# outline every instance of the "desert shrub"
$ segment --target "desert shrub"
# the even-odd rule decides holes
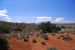
[[[44,32],[45,33],[51,33],[49,32],[53,33],[51,32],[57,32],[61,30],[61,28],[56,26],[55,24],[51,24],[48,20],[48,22],[43,22],[39,24],[38,23],[38,28]]]
[[[64,35],[60,35],[60,37],[64,37]]]
[[[24,42],[28,42],[29,41],[29,37],[26,33],[23,37],[24,38]]]
[[[28,42],[30,40],[28,38],[24,38],[24,42]]]
[[[46,42],[41,42],[42,45],[46,45]]]
[[[37,42],[36,39],[33,39],[32,42],[35,43]]]
[[[40,31],[40,36],[45,35],[43,34],[47,34],[42,31]]]
[[[64,34],[64,32],[62,31],[60,31],[59,34]]]
[[[0,32],[3,33],[9,33],[11,29],[10,29],[9,25],[4,23],[0,23]]]
[[[28,38],[30,38],[28,34],[27,37]]]
[[[39,29],[40,29],[44,32],[47,32],[45,31],[50,32],[51,32],[50,27],[51,23],[49,22],[45,23],[47,22],[43,22],[38,25]]]
[[[51,33],[52,36],[55,36],[55,33]]]
[[[63,40],[68,41],[72,40],[73,39],[69,36],[65,36],[64,35]]]
[[[22,29],[21,28],[18,28],[14,29],[14,31],[22,31]]]
[[[57,37],[57,39],[60,39],[60,37]]]
[[[38,34],[35,36],[39,37],[41,35]]]
[[[42,35],[42,39],[43,38],[46,40],[50,39],[49,38],[47,34]]]
[[[61,29],[60,27],[56,27],[55,30],[56,33],[59,33],[57,32],[62,30]]]
[[[59,50],[55,47],[50,47],[52,48],[48,48],[47,50]]]
[[[0,38],[0,50],[8,50],[8,41],[6,39]]]

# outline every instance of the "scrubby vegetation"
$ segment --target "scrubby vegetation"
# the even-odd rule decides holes
[[[24,42],[28,42],[28,38],[24,38]]]
[[[42,41],[44,42],[41,42],[42,45],[46,45],[46,42]]]
[[[65,36],[64,35],[63,40],[68,41],[72,40],[73,39],[69,36]]]
[[[27,23],[7,23],[7,22],[0,22],[0,34],[1,34],[1,36],[3,35],[4,37],[0,39],[1,44],[0,44],[1,46],[0,46],[1,48],[0,49],[2,48],[7,48],[3,50],[7,50],[9,46],[8,47],[7,36],[13,37],[13,39],[15,38],[15,39],[22,40],[25,42],[29,43],[28,45],[32,45],[30,43],[38,44],[38,45],[41,44],[42,47],[43,45],[46,46],[47,45],[48,46],[48,45],[52,45],[52,44],[59,43],[59,42],[62,42],[60,41],[58,42],[58,40],[62,39],[60,40],[69,41],[73,39],[70,36],[66,36],[66,33],[70,33],[70,32],[67,32],[65,33],[62,31],[63,30],[63,28],[66,28],[66,27],[60,27],[55,24],[53,24],[48,21],[48,22],[43,22],[38,24],[34,24],[35,23],[27,24]],[[48,48],[48,50],[59,50],[55,47]],[[55,42],[56,41],[56,39],[58,39],[57,42]],[[9,33],[9,34],[6,34],[6,33]],[[57,38],[55,39],[55,37]],[[52,40],[51,42],[50,40]],[[2,47],[3,45],[4,47]],[[32,42],[29,42],[32,41]],[[52,44],[49,43],[52,43]],[[34,38],[34,37],[36,37]],[[55,41],[53,42],[53,41]],[[10,38],[9,38],[10,39]],[[31,40],[30,39],[31,39]],[[34,46],[34,45],[33,45]]]
[[[4,39],[0,37],[0,50],[8,50],[8,48],[9,48],[7,39]]]
[[[48,33],[57,32],[61,30],[61,29],[54,24],[52,24],[48,21],[49,22],[43,22],[38,25],[38,28],[44,32],[44,33]]]
[[[0,23],[0,33],[9,33],[11,31],[10,26],[6,23]]]
[[[36,39],[33,39],[32,42],[35,43],[37,42]]]
[[[44,40],[49,40],[48,36],[49,35],[46,34],[42,35],[42,38],[44,38]]]
[[[29,40],[29,36],[26,34],[23,35],[24,42],[28,42]]]

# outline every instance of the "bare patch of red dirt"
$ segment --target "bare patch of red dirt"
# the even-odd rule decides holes
[[[75,50],[75,35],[71,35],[71,37],[74,39],[71,41],[65,41],[61,39],[58,39],[57,36],[51,36],[50,34],[49,39],[50,40],[45,41],[44,39],[40,37],[35,37],[37,36],[30,37],[28,42],[24,42],[23,40],[19,40],[14,37],[12,37],[8,39],[10,48],[10,50],[47,50],[47,48],[54,47],[55,47],[59,50],[73,50],[74,49]],[[37,42],[35,43],[32,42],[32,38],[33,40],[35,38]],[[43,42],[44,40],[46,43],[46,45],[42,45],[41,42]]]
[[[12,36],[9,40],[8,38],[9,43],[9,47],[11,48],[8,49],[13,50],[31,50],[32,48],[30,40],[29,42],[25,42],[21,40],[19,40],[13,37]]]

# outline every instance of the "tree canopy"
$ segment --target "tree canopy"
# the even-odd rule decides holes
[[[43,22],[39,24],[38,23],[38,28],[44,32],[46,33],[46,32],[50,33],[51,32],[56,32],[60,31],[60,28],[58,27],[54,24],[51,24],[48,20],[47,22]]]

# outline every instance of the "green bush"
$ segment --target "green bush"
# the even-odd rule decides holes
[[[48,20],[47,22],[43,22],[39,24],[38,23],[38,28],[44,32],[45,33],[51,33],[49,32],[53,33],[51,32],[56,32],[56,33],[61,30],[61,28],[56,26],[55,24],[51,24]]]
[[[49,22],[43,22],[38,25],[39,29],[40,29],[44,32],[52,32],[51,27],[50,29],[51,23]]]
[[[8,24],[4,23],[0,23],[0,32],[3,33],[9,33],[11,29],[10,28]]]
[[[0,38],[0,50],[8,50],[8,41],[6,39]]]

